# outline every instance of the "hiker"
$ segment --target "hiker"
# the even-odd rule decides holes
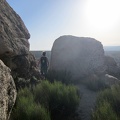
[[[38,65],[40,65],[41,73],[41,74],[45,79],[47,74],[49,63],[49,61],[47,57],[46,58],[46,54],[45,50],[42,54],[41,58],[39,60]]]

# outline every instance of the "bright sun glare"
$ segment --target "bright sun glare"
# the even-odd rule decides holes
[[[120,6],[120,0],[87,0],[85,8],[85,12],[86,22],[89,26],[92,29],[97,30],[101,31],[100,30],[104,32],[104,31],[108,30],[113,29],[115,25],[119,22],[120,17],[119,13],[120,9],[119,4]]]

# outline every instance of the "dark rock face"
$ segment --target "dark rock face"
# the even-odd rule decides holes
[[[17,93],[16,90],[16,89],[13,78],[12,77],[10,74],[10,69],[4,65],[4,64],[0,59],[0,120],[8,120],[10,115],[10,113],[15,102]]]
[[[26,78],[30,78],[31,76],[31,72],[32,70],[38,72],[38,71],[35,65],[35,59],[33,55],[29,52],[29,44],[28,40],[30,37],[30,35],[28,31],[23,22],[17,13],[10,7],[6,1],[7,0],[0,0],[0,58],[12,71],[12,73],[13,77],[17,77],[17,76]]]
[[[63,36],[59,38],[54,42],[54,44],[52,48],[51,56],[50,69],[55,70],[66,70],[71,72],[73,76],[73,78],[85,77],[86,76],[95,73],[95,74],[104,72],[106,68],[105,69],[104,60],[104,52],[102,44],[98,41],[92,38],[79,37],[69,36]]]

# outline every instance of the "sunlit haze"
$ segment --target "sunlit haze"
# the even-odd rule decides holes
[[[8,2],[11,6],[20,16],[24,22],[29,31],[31,35],[31,37],[29,41],[30,43],[30,49],[33,50],[51,50],[54,40],[63,35],[71,35],[81,37],[91,37],[96,39],[100,41],[105,46],[120,46],[120,0],[30,0],[7,0]]]

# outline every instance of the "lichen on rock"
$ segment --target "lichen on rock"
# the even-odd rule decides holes
[[[15,86],[14,81],[10,73],[10,69],[5,65],[4,64],[0,59],[0,120],[8,120],[9,117],[13,106],[15,102],[17,93],[16,91],[16,87]]]

